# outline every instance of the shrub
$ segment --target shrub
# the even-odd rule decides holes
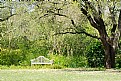
[[[87,65],[87,61],[86,57],[82,56],[74,57],[75,56],[70,56],[56,55],[51,54],[50,53],[49,58],[54,60],[54,64],[65,67],[73,68],[82,67],[86,67]]]
[[[63,66],[55,64],[51,65],[45,68],[56,69],[60,69],[65,68]]]
[[[88,60],[88,63],[89,67],[103,67],[104,65],[104,54],[105,54],[102,46],[100,42],[96,41],[94,42],[93,42],[87,47],[87,51],[86,55]]]
[[[24,60],[25,58],[25,57],[21,50],[14,50],[2,49],[0,53],[0,65],[19,65],[19,62]]]
[[[116,68],[121,68],[121,50],[119,49],[117,50],[116,59]]]

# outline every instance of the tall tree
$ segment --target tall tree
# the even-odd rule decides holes
[[[117,8],[119,7],[118,6],[120,1],[112,0],[113,1],[109,1],[103,0],[105,1],[97,0],[95,1],[91,0],[93,1],[87,0],[82,0],[83,3],[81,9],[82,13],[86,16],[93,28],[97,29],[99,33],[100,36],[99,41],[100,39],[104,47],[105,55],[105,67],[108,68],[115,68],[115,58],[116,50],[118,45],[118,41],[120,36],[121,30],[121,10]],[[106,25],[105,20],[104,14],[109,17],[110,17],[111,22],[110,23]],[[106,29],[108,27],[110,27],[110,35]],[[103,10],[104,8],[104,12]]]
[[[118,43],[121,32],[121,13],[120,4],[120,0],[81,0],[79,1],[80,5],[80,11],[81,11],[84,16],[85,14],[85,16],[89,22],[92,28],[96,29],[98,32],[99,36],[94,36],[90,34],[83,30],[81,26],[77,27],[77,23],[76,25],[74,18],[70,18],[66,13],[60,13],[59,11],[63,10],[61,9],[63,8],[59,8],[58,9],[57,4],[59,4],[63,3],[63,2],[59,3],[60,2],[53,2],[54,5],[56,5],[56,8],[52,9],[47,9],[47,13],[43,15],[46,16],[50,15],[50,13],[54,15],[62,16],[70,19],[70,20],[72,24],[75,28],[76,29],[75,32],[70,31],[55,33],[58,34],[67,34],[65,33],[77,34],[75,33],[82,34],[80,33],[86,34],[86,35],[97,39],[101,41],[104,47],[105,55],[105,66],[107,69],[114,68],[115,68],[115,58],[116,50],[118,47]],[[81,30],[77,29],[80,27]],[[63,4],[67,4],[67,1],[66,3],[64,2],[65,3]],[[42,15],[40,18],[43,17]],[[70,3],[70,2],[68,3],[69,5]],[[74,12],[73,15],[75,14]],[[108,21],[106,20],[109,19]]]

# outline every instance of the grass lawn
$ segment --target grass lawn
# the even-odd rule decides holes
[[[62,70],[46,69],[40,69],[36,70],[32,69],[17,69],[15,70],[0,70],[0,81],[121,81],[121,72],[105,71],[84,71],[76,70],[78,71],[68,70]]]

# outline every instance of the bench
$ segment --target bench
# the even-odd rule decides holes
[[[40,56],[36,58],[31,60],[31,65],[40,64],[51,64],[52,65],[53,64],[53,60],[48,60],[50,59],[43,57],[45,56]]]

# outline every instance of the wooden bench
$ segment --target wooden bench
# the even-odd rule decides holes
[[[40,56],[35,59],[32,59],[31,61],[31,65],[42,64],[51,64],[52,65],[53,64],[53,60],[48,60],[50,59],[43,57],[45,56]]]

